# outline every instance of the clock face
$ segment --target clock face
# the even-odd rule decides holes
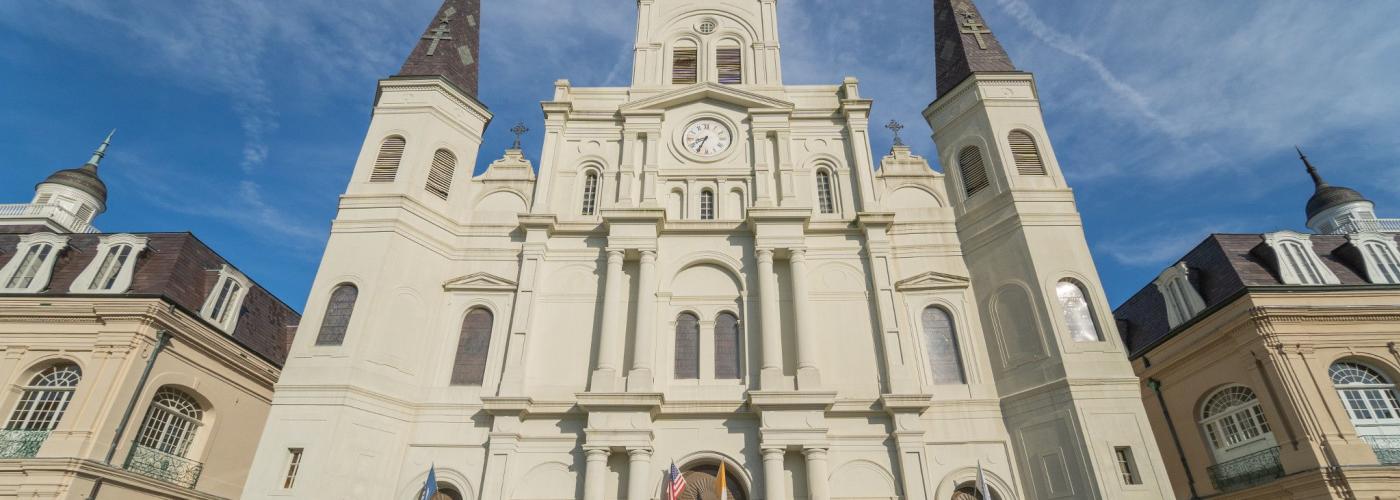
[[[686,130],[682,138],[684,147],[691,152],[702,157],[712,157],[724,152],[732,145],[732,135],[728,127],[714,119],[702,119],[694,122]]]

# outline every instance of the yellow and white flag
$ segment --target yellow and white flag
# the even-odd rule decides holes
[[[726,478],[727,480],[726,463],[721,462],[718,475],[717,487],[718,489],[717,493],[720,500],[730,500],[727,489]]]

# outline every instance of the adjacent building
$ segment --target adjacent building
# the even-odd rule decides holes
[[[1373,204],[1353,189],[1327,184],[1305,155],[1303,160],[1317,190],[1306,206],[1308,233],[1285,231],[1263,234],[1213,234],[1114,312],[1137,374],[1141,377],[1150,417],[1178,498],[1278,499],[1400,499],[1400,405],[1395,385],[1400,375],[1400,219],[1378,219]]]
[[[996,499],[1161,499],[1173,496],[1139,390],[1089,253],[1073,196],[1041,116],[1035,77],[1017,69],[970,0],[936,0],[935,9],[937,99],[923,112],[934,131],[942,174],[898,142],[883,158],[872,152],[870,100],[855,77],[820,85],[790,85],[783,80],[777,0],[638,0],[632,85],[591,89],[560,80],[546,103],[538,172],[517,145],[473,178],[490,112],[477,98],[479,1],[446,0],[398,74],[379,83],[369,128],[310,295],[306,323],[294,343],[242,498],[416,499],[433,469],[440,499],[660,499],[673,461],[690,485],[680,498],[710,498],[721,469],[733,499],[970,499],[981,469]]]
[[[0,384],[0,408],[5,419],[0,435],[0,499],[211,499],[238,498],[271,402],[273,388],[299,316],[189,233],[102,233],[92,223],[107,207],[107,188],[97,171],[109,144],[105,141],[91,160],[81,167],[58,171],[38,185],[31,203],[0,205]]]

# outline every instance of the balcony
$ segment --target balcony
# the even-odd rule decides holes
[[[0,204],[0,219],[14,219],[26,221],[31,221],[36,225],[57,225],[68,232],[77,233],[96,233],[100,231],[74,213],[69,211],[61,206],[52,204]]]
[[[1366,219],[1345,217],[1339,220],[1337,234],[1372,233],[1400,233],[1400,219]]]
[[[1236,491],[1272,482],[1285,474],[1280,461],[1280,447],[1274,447],[1269,449],[1215,465],[1208,468],[1210,477],[1216,489],[1222,492]]]
[[[0,459],[23,459],[35,457],[49,435],[49,431],[3,430],[0,434]]]
[[[1400,436],[1364,436],[1363,438],[1372,448],[1380,464],[1385,465],[1400,465]]]
[[[135,444],[132,453],[128,459],[125,468],[130,471],[187,488],[193,488],[202,474],[203,463]]]

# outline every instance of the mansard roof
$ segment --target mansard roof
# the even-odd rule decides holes
[[[1191,270],[1191,284],[1200,294],[1207,308],[1196,317],[1205,317],[1213,308],[1231,303],[1243,293],[1269,287],[1289,288],[1292,292],[1301,285],[1286,285],[1272,261],[1267,256],[1264,234],[1213,234],[1179,260]],[[1177,331],[1168,324],[1165,298],[1154,284],[1149,284],[1113,311],[1131,358],[1136,358]],[[1310,234],[1309,239],[1319,260],[1340,279],[1340,286],[1393,286],[1389,285],[1374,285],[1365,277],[1364,266],[1349,250],[1353,250],[1347,236]],[[1307,289],[1324,292],[1337,290],[1334,286],[1306,285]],[[1386,233],[1385,237],[1396,239],[1400,244],[1400,235]],[[1188,322],[1177,328],[1181,330],[1192,323]]]
[[[445,0],[397,75],[401,77],[428,76],[441,77],[457,87],[463,92],[474,98],[478,95],[478,87],[480,52],[480,29],[481,15],[480,0]]]
[[[974,73],[985,72],[1013,72],[1017,70],[1010,58],[972,0],[935,0],[935,42],[937,95],[941,97],[966,80]]]
[[[161,298],[183,310],[192,317],[196,317],[216,284],[221,267],[231,264],[190,233],[134,233],[147,239],[147,247],[137,260],[130,291],[117,297],[140,298]],[[265,289],[254,282],[242,304],[242,315],[231,338],[245,348],[280,367],[285,362],[300,315]],[[59,255],[48,289],[37,294],[41,297],[60,297],[72,295],[69,291],[76,279],[97,256],[97,247],[104,234],[70,234],[68,247]],[[5,227],[0,235],[0,268],[14,257],[16,246],[22,234],[13,227]]]

